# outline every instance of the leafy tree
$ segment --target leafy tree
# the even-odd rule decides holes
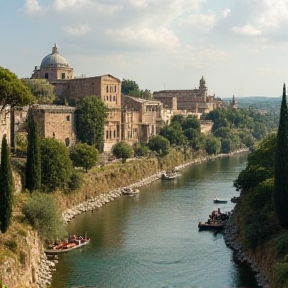
[[[121,85],[121,93],[125,95],[131,95],[129,96],[139,97],[140,93],[138,84],[135,81],[127,79],[123,79]]]
[[[189,115],[185,120],[183,124],[182,125],[182,129],[185,130],[191,128],[192,128],[198,131],[199,133],[201,130],[201,128],[199,120],[194,116]]]
[[[127,143],[122,141],[123,142],[117,142],[117,143],[113,145],[112,150],[113,155],[117,157],[115,158],[122,158],[122,163],[125,163],[127,159],[132,157],[133,153],[133,147]]]
[[[97,149],[93,146],[91,146],[86,143],[83,143],[79,142],[70,153],[70,157],[75,167],[82,167],[84,168],[86,172],[94,166],[95,166],[97,162],[99,157],[99,153]]]
[[[96,96],[87,96],[77,102],[75,114],[76,116],[76,131],[77,137],[82,143],[86,143],[91,146],[95,145],[99,152],[103,151],[104,139],[104,127],[107,116],[107,109],[104,104],[102,100]]]
[[[207,138],[206,145],[205,149],[208,154],[210,155],[214,154],[216,154],[214,155],[219,154],[221,145],[221,142],[218,138],[211,136]]]
[[[29,104],[33,102],[34,98],[30,90],[15,74],[11,72],[7,69],[0,67],[0,100],[1,106],[0,113],[9,106],[12,108],[16,106],[24,106]]]
[[[168,126],[166,126],[161,129],[159,134],[169,140],[170,144],[181,145],[185,145],[187,141],[185,136],[183,133],[182,128],[179,122],[173,122]]]
[[[55,94],[54,93],[54,87],[53,85],[49,83],[47,79],[22,79],[22,80],[30,89],[32,93],[36,99],[38,104],[52,104],[56,98]]]
[[[149,139],[148,146],[151,151],[155,151],[161,155],[167,155],[169,152],[170,144],[169,140],[168,140],[164,137],[160,135],[156,135]]]
[[[42,193],[33,193],[23,207],[22,211],[33,228],[37,230],[41,238],[44,240],[52,241],[61,238],[67,234],[63,220],[60,213],[56,207],[53,196],[48,194]]]
[[[279,222],[282,227],[288,228],[288,193],[287,189],[288,185],[288,160],[287,162],[288,154],[288,116],[286,94],[286,87],[284,83],[282,100],[280,112],[280,117],[277,138],[276,156],[275,169],[275,192],[274,196],[275,202],[275,210],[277,214]]]
[[[28,116],[28,136],[27,157],[25,173],[25,187],[30,191],[40,190],[41,188],[41,165],[40,142],[37,130],[37,126],[33,118],[33,116],[31,112],[30,112]]]
[[[134,155],[137,156],[147,156],[149,152],[149,149],[146,144],[142,144],[136,143],[133,147],[134,151]]]
[[[6,135],[4,135],[2,141],[1,155],[0,178],[0,184],[1,182],[0,189],[0,224],[1,232],[4,233],[6,232],[10,224],[12,212],[13,192],[12,173],[11,166],[11,162],[9,150],[7,142]]]
[[[42,138],[40,147],[41,159],[41,176],[42,188],[44,191],[51,192],[58,188],[65,189],[69,183],[72,172],[72,162],[69,157],[69,152],[63,143],[58,141],[53,138]]]

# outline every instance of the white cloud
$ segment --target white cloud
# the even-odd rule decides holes
[[[190,27],[195,28],[204,32],[209,32],[214,26],[216,22],[216,18],[215,14],[203,15],[205,14],[194,14],[192,15],[191,15],[187,18],[181,21],[180,22],[180,26],[183,27]]]
[[[82,6],[86,4],[88,4],[91,2],[88,0],[55,0],[55,6],[56,10],[57,10],[61,11],[67,9],[65,8],[69,8],[79,5],[77,6]]]
[[[241,27],[232,27],[232,29],[231,29],[233,33],[242,35],[247,36],[256,36],[261,35],[261,31],[258,29],[249,24],[248,24]]]
[[[222,18],[227,18],[228,16],[231,12],[232,11],[228,8],[229,9],[225,9],[222,13]]]
[[[44,8],[40,6],[37,0],[27,0],[25,4],[24,9],[28,14],[42,14],[45,10]]]
[[[84,24],[81,25],[77,27],[64,27],[64,31],[68,34],[70,35],[77,36],[83,35],[88,33],[91,29],[88,25]]]

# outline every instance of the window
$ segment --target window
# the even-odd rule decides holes
[[[114,138],[116,138],[116,130],[114,130]]]
[[[70,119],[70,115],[67,115],[66,117],[66,121],[68,121],[69,123]]]
[[[115,86],[115,88],[114,92],[116,92],[117,88],[116,84]]]
[[[109,89],[107,85],[106,88],[106,93],[110,92],[107,90]]]
[[[65,79],[65,73],[62,73],[61,76],[62,79]]]
[[[107,130],[106,133],[106,139],[108,139],[109,135]]]
[[[47,73],[45,73],[44,78],[47,79],[49,78],[49,74]]]
[[[113,100],[115,103],[116,99],[116,96],[113,96]]]
[[[112,100],[112,96],[110,94],[110,103]]]
[[[112,137],[112,131],[110,131],[110,140]]]

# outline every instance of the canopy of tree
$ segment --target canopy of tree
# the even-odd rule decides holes
[[[32,94],[30,90],[15,74],[11,72],[7,69],[0,67],[0,108],[1,106],[0,113],[4,109],[9,107],[12,108],[18,106],[24,106],[32,103],[35,99]]]
[[[53,85],[49,83],[47,79],[22,79],[22,80],[30,89],[36,100],[38,104],[52,104],[54,101],[56,97],[54,93],[54,87]]]
[[[149,139],[148,146],[151,151],[155,151],[159,154],[161,155],[165,155],[169,153],[170,144],[169,140],[164,137],[160,135],[156,135]]]
[[[107,116],[107,109],[104,104],[102,100],[96,96],[92,96],[88,96],[83,99],[79,99],[77,102],[75,114],[76,114],[76,131],[77,137],[82,143],[86,143],[90,145],[90,146],[94,145],[97,147],[98,151],[103,152],[104,136],[104,126]]]
[[[122,163],[125,163],[128,158],[132,157],[133,153],[133,147],[127,143],[125,142],[119,142],[114,145],[113,144],[112,150],[113,154],[117,157],[115,158],[120,158],[122,159]]]
[[[135,81],[127,79],[123,79],[121,85],[121,93],[125,95],[146,99],[152,99],[152,95],[151,91],[146,89],[144,90],[140,90],[138,85]]]
[[[64,144],[53,138],[42,138],[40,147],[41,159],[41,174],[42,190],[44,191],[51,192],[58,188],[64,189],[67,188],[70,178],[72,174],[72,162],[70,159],[68,150]]]
[[[93,146],[91,146],[86,143],[78,143],[70,153],[70,157],[75,167],[82,167],[84,168],[86,172],[94,166],[95,166],[97,162],[99,157],[99,153],[97,149]]]

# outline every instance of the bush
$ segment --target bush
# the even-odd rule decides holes
[[[77,190],[78,189],[82,186],[83,180],[83,175],[80,173],[75,172],[71,174],[70,180],[68,184],[68,188],[73,191]],[[67,195],[67,192],[66,193]]]
[[[134,156],[147,156],[149,152],[149,148],[144,144],[140,144],[139,143],[135,144],[133,148],[134,148]]]
[[[11,239],[6,241],[4,242],[6,243],[4,243],[6,247],[10,249],[12,252],[17,253],[18,249],[18,245],[16,241]]]
[[[26,253],[22,251],[20,251],[19,256],[19,260],[22,265],[25,266],[27,258]]]
[[[274,247],[274,251],[277,257],[283,256],[284,255],[288,253],[288,232],[285,232],[279,235],[275,238],[273,240],[272,246]]]
[[[114,155],[118,158],[122,158],[122,163],[125,163],[127,159],[131,157],[133,153],[133,147],[127,143],[125,142],[119,142],[114,145],[113,145],[112,149],[113,155]]]
[[[287,287],[288,285],[288,263],[276,263],[273,268],[276,282],[278,283],[277,287]]]
[[[27,219],[34,229],[36,229],[40,237],[44,240],[52,241],[58,238],[62,238],[66,233],[64,223],[62,219],[60,214],[55,205],[53,196],[51,195],[39,193],[34,193],[31,197],[23,207],[23,213]]]

